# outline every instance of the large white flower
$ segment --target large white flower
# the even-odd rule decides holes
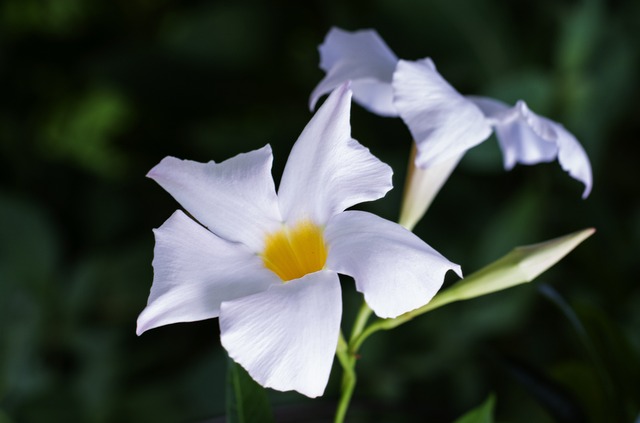
[[[467,150],[484,141],[495,131],[504,157],[505,168],[509,171],[516,163],[529,164],[558,160],[563,169],[584,185],[583,199],[589,195],[592,185],[592,174],[589,160],[578,140],[560,124],[535,114],[521,101],[512,107],[491,98],[461,96],[438,72],[430,58],[414,61],[399,60],[374,30],[350,32],[332,27],[320,48],[321,67],[327,74],[312,93],[310,104],[314,105],[318,98],[345,81],[353,80],[354,100],[372,112],[385,116],[400,116],[408,126],[417,145],[416,165],[424,169],[440,166],[443,173],[450,172]]]
[[[351,276],[374,312],[382,318],[394,317],[426,304],[439,289],[448,269],[460,274],[460,269],[414,235],[400,226],[366,212],[344,210],[358,203],[382,198],[391,188],[392,171],[350,136],[349,120],[351,92],[347,84],[334,91],[305,128],[291,151],[277,195],[271,175],[272,154],[269,146],[217,163],[201,163],[166,157],[148,175],[172,195],[196,220],[177,210],[155,233],[154,278],[148,303],[138,319],[137,334],[161,325],[219,317],[222,344],[233,359],[243,366],[256,381],[265,386],[280,390],[296,390],[310,397],[321,395],[326,385],[338,340],[342,306],[338,273]]]

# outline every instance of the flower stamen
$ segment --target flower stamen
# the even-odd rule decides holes
[[[264,250],[261,257],[265,266],[276,274],[284,282],[299,278],[307,274],[321,270],[325,265],[327,257],[327,248],[324,241],[322,228],[305,219],[292,227],[286,227],[276,232],[267,235]]]

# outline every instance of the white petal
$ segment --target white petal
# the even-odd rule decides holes
[[[409,128],[417,144],[418,152],[416,163],[419,167],[426,168],[448,159],[462,155],[466,151],[484,141],[491,133],[491,127],[478,107],[457,92],[436,70],[431,60],[427,58],[419,61],[408,61],[400,60],[393,77],[393,85],[395,96],[395,104],[400,115]]]
[[[493,99],[481,97],[470,97],[493,123],[495,127],[496,136],[502,151],[505,169],[510,170],[518,163],[530,165],[554,160],[558,153],[556,141],[557,135],[551,124],[545,119],[532,112],[524,102],[520,101],[512,107]]]
[[[507,125],[499,125],[495,127],[496,136],[502,151],[505,169],[510,170],[518,163],[529,165],[545,162],[553,161],[556,157],[558,153],[557,144],[553,141],[549,141],[540,137],[527,125],[521,122],[515,122]]]
[[[152,328],[173,323],[195,321],[218,317],[221,302],[266,290],[270,285],[281,281],[275,275],[264,267],[259,257],[243,245],[231,243],[216,236],[178,210],[159,228],[154,231],[156,242],[153,261],[154,277],[147,306],[139,316],[137,331],[138,335]]]
[[[390,82],[383,82],[371,79],[357,79],[352,82],[353,97],[356,102],[367,110],[380,116],[389,117],[397,117],[398,113],[393,102],[393,89]]]
[[[320,67],[327,73],[325,77],[312,92],[309,105],[312,110],[321,96],[328,93],[349,80],[353,81],[354,100],[367,109],[377,114],[385,116],[397,116],[393,101],[391,83],[392,75],[398,59],[381,38],[375,30],[363,30],[350,32],[337,28],[332,28],[319,48],[320,56]]]
[[[582,182],[585,186],[582,196],[582,198],[586,198],[590,194],[592,187],[592,172],[590,162],[584,149],[580,144],[577,139],[560,124],[555,124],[554,128],[558,136],[557,142],[559,150],[558,159],[561,166],[567,172],[575,179]]]
[[[223,303],[220,317],[221,339],[223,345],[233,359],[245,368],[252,377],[261,385],[283,391],[294,390],[310,397],[321,396],[326,386],[337,345],[341,315],[341,293],[337,274],[329,271],[320,271],[286,283],[272,286],[267,291],[248,297]]]
[[[164,159],[149,172],[148,176],[156,181],[167,191],[194,217],[213,232],[227,240],[244,243],[256,252],[262,251],[265,233],[277,230],[281,222],[273,180],[271,174],[272,157],[271,148],[267,145],[261,149],[238,155],[220,163],[202,163],[170,157]]]
[[[336,216],[329,222],[325,230],[325,235],[329,250],[326,268],[354,277],[357,290],[363,293],[367,303],[378,316],[384,318],[392,318],[428,303],[441,287],[446,271],[453,270],[461,276],[460,266],[452,263],[412,233],[399,225],[365,212],[348,211]]]
[[[392,187],[391,179],[392,171],[390,167],[380,161],[364,147],[351,137],[349,120],[351,93],[346,83],[332,93],[308,124],[293,147],[284,171],[279,190],[280,209],[285,220],[292,223],[299,219],[310,219],[319,224],[323,224],[332,216],[358,203],[375,200],[384,196]]]
[[[552,161],[557,157],[563,169],[569,173],[573,178],[583,183],[585,187],[582,197],[586,198],[590,193],[592,186],[592,170],[587,154],[576,138],[560,124],[544,117],[538,115],[530,110],[524,101],[518,101],[515,106],[511,107],[499,101],[483,97],[469,97],[485,114],[495,127],[496,135],[503,152],[505,167],[509,171],[516,163],[533,164]]]

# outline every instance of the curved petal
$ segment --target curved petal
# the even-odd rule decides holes
[[[505,168],[509,171],[516,163],[529,164],[553,161],[557,156],[561,167],[575,179],[583,183],[585,187],[582,197],[586,198],[590,193],[592,186],[592,172],[589,158],[577,139],[560,124],[537,114],[530,110],[524,101],[520,100],[512,107],[493,99],[482,97],[467,97],[479,107],[495,127],[496,135],[503,153]]]
[[[575,179],[586,185],[582,195],[583,200],[590,194],[592,187],[592,171],[589,159],[584,149],[575,137],[561,125],[556,123],[554,127],[558,137],[557,141],[559,150],[558,159],[562,169],[569,173]]]
[[[365,212],[348,211],[336,216],[329,222],[325,230],[325,235],[329,249],[326,267],[337,272],[351,276],[355,279],[357,290],[363,293],[367,303],[378,316],[384,318],[392,318],[428,303],[441,287],[446,271],[453,270],[461,276],[460,266],[452,263],[412,233],[399,225]]]
[[[415,145],[413,146],[409,166],[398,223],[404,227],[411,231],[415,226],[423,217],[436,196],[462,158],[463,154],[452,157],[428,168],[424,169],[415,166]]]
[[[153,262],[154,278],[147,305],[138,318],[137,331],[138,335],[152,328],[173,323],[194,321],[217,317],[223,301],[242,297],[266,290],[272,284],[280,282],[279,278],[265,268],[260,259],[245,246],[228,242],[213,234],[180,211],[176,211],[162,226],[154,231],[156,242]]]
[[[328,33],[323,43],[319,48],[320,58],[320,68],[326,72],[326,76],[313,91],[310,97],[309,107],[312,111],[321,96],[330,92],[349,80],[353,81],[354,100],[367,109],[382,116],[398,116],[393,103],[391,84],[392,75],[398,59],[375,30],[363,30],[350,32],[334,27]]]
[[[491,127],[478,107],[461,95],[437,72],[430,58],[417,61],[408,61],[400,60],[393,76],[393,87],[395,95],[395,105],[400,115],[409,128],[416,142],[418,151],[415,164],[422,168],[426,168],[451,158],[459,156],[469,149],[477,145],[490,136]]]
[[[367,110],[380,116],[389,117],[397,117],[398,113],[393,102],[393,89],[390,83],[371,79],[357,79],[352,82],[353,97],[356,102]]]
[[[204,163],[167,157],[152,169],[147,175],[158,183],[178,201],[190,214],[216,234],[230,241],[243,243],[256,252],[263,250],[264,234],[276,230],[281,223],[273,180],[271,174],[272,156],[271,147],[267,145],[261,149],[238,155],[220,163],[209,162]]]
[[[496,136],[503,154],[504,166],[506,170],[510,170],[518,163],[529,165],[545,162],[553,161],[557,156],[558,152],[558,147],[555,141],[546,140],[540,137],[533,131],[531,127],[521,121],[517,121],[512,123],[504,125],[497,125],[495,128]]]
[[[554,160],[558,153],[558,147],[556,143],[557,135],[550,121],[532,112],[523,101],[518,101],[515,106],[511,107],[497,100],[481,97],[469,97],[479,107],[492,122],[495,127],[496,136],[502,151],[505,169],[510,170],[518,163],[530,165]]]
[[[375,200],[384,196],[392,187],[391,179],[392,171],[390,167],[379,160],[364,147],[351,137],[349,120],[351,93],[346,83],[332,93],[306,127],[293,147],[285,168],[278,193],[282,215],[286,221],[293,223],[300,219],[311,219],[317,224],[323,225],[333,215],[361,202]]]
[[[337,274],[329,271],[320,271],[286,283],[271,286],[268,290],[255,295],[223,303],[220,318],[221,340],[230,357],[243,366],[254,379],[263,386],[283,391],[294,390],[310,397],[321,396],[326,386],[337,345],[341,315],[341,293]]]

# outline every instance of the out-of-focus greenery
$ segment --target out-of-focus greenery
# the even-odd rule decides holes
[[[454,423],[494,423],[493,414],[493,410],[495,406],[495,398],[492,394],[482,405],[474,409],[457,419]]]
[[[517,245],[530,244],[594,225],[598,232],[564,261],[530,285],[437,310],[395,330],[373,336],[362,349],[351,421],[450,422],[495,393],[497,422],[632,422],[640,411],[640,271],[639,106],[640,2],[632,0],[537,1],[387,0],[342,2],[117,0],[5,0],[0,3],[0,401],[0,422],[181,422],[224,421],[227,359],[219,343],[217,320],[167,326],[135,337],[135,318],[145,305],[152,278],[153,227],[157,227],[179,206],[144,174],[167,154],[200,161],[219,160],[271,143],[275,154],[274,174],[278,180],[291,146],[311,115],[306,106],[309,93],[321,77],[316,48],[332,25],[348,29],[375,27],[401,58],[432,57],[443,75],[464,94],[490,95],[509,102],[522,98],[537,112],[562,123],[580,139],[592,160],[595,181],[592,196],[581,201],[582,187],[554,163],[503,171],[495,139],[469,152],[415,231],[469,274]],[[402,186],[411,137],[399,119],[382,119],[354,106],[352,117],[353,135],[395,169],[394,185]],[[336,365],[324,398],[311,400],[294,393],[269,392],[277,421],[329,421],[336,403],[340,368]],[[397,218],[401,187],[382,200],[365,207],[389,219]],[[345,325],[349,324],[361,300],[349,279],[344,280]]]

